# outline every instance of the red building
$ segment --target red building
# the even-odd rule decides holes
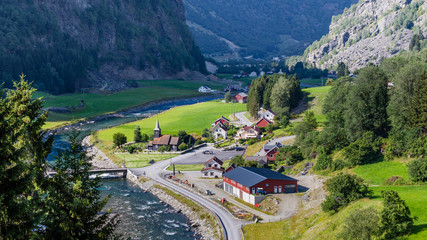
[[[263,117],[256,123],[257,128],[258,127],[267,127],[267,125],[272,124],[270,123],[274,123],[273,122]]]
[[[278,147],[274,147],[274,148],[269,150],[266,154],[265,156],[266,156],[269,162],[275,161],[276,159],[276,157],[279,151]]]
[[[248,94],[247,96],[247,94],[242,92],[242,93],[237,94],[233,96],[233,102],[238,103],[236,102],[241,103],[246,103],[247,101]]]
[[[230,120],[222,116],[216,120],[215,121],[212,125],[213,126],[215,126],[220,122],[226,126],[230,126],[229,125]]]
[[[279,193],[292,193],[297,192],[298,186],[298,180],[292,178],[266,168],[237,167],[234,170],[224,173],[223,178],[224,183],[223,187],[225,191],[249,203],[254,204],[258,203],[256,195],[261,192],[264,192],[268,194]]]

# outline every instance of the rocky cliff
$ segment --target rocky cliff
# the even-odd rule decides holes
[[[206,72],[203,56],[195,43],[185,21],[185,10],[182,0],[25,0],[21,1],[3,0],[0,9],[0,19],[2,23],[0,31],[0,62],[5,63],[0,65],[0,78],[9,86],[12,79],[16,79],[18,74],[22,72],[26,74],[28,79],[33,80],[38,88],[56,93],[73,92],[82,87],[96,87],[108,90],[122,89],[127,80],[156,79],[202,76],[198,72]]]
[[[353,5],[348,9],[346,9],[342,15],[334,16],[329,28],[329,34],[322,37],[321,40],[314,42],[304,53],[305,61],[315,64],[316,66],[324,68],[336,66],[340,62],[345,62],[349,67],[351,71],[362,67],[370,63],[378,64],[384,59],[392,56],[403,50],[409,50],[410,43],[414,34],[427,34],[427,2],[423,0],[362,0],[357,4]]]

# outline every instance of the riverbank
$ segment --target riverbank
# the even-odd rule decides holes
[[[223,239],[220,224],[214,214],[209,210],[201,206],[188,198],[177,194],[165,187],[160,185],[154,180],[147,178],[134,176],[131,171],[128,170],[127,179],[143,190],[152,194],[171,207],[178,213],[184,214],[189,219],[192,230],[204,240],[218,239]]]

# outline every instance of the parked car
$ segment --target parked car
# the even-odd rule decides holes
[[[213,195],[213,193],[209,190],[205,190],[207,196],[208,195]]]
[[[236,147],[235,150],[238,151],[243,151],[245,149],[241,147]]]
[[[213,151],[209,150],[205,150],[204,152],[203,150],[203,154],[213,154]]]

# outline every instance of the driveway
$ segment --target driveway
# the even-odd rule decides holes
[[[250,126],[255,122],[252,122],[246,118],[245,113],[247,112],[237,112],[236,114],[235,112],[235,117],[239,120],[236,123],[243,126],[245,125]]]
[[[280,137],[278,138],[271,139],[263,146],[268,145],[275,145],[277,143],[281,143],[288,140],[292,139],[296,137],[297,136],[293,135],[291,136]],[[261,150],[257,152],[254,156],[263,156],[266,154],[263,155],[264,151],[263,149],[265,148],[261,148]]]
[[[163,171],[171,162],[167,160],[165,161],[158,162],[148,167],[141,168],[135,169],[130,169],[133,173],[139,176],[145,175],[166,186],[174,191],[183,195],[189,198],[198,203],[202,206],[210,210],[217,215],[225,231],[226,239],[232,240],[236,240],[241,239],[240,229],[241,229],[242,222],[235,219],[233,217],[228,211],[216,204],[211,201],[205,197],[190,191],[171,182],[163,178],[161,175]],[[186,159],[193,153],[191,152],[186,154],[175,157],[170,160],[175,163],[190,162]],[[212,146],[207,146],[194,151],[196,156],[206,150],[212,150]],[[193,161],[198,160],[195,157]],[[197,161],[205,161],[201,159]]]

